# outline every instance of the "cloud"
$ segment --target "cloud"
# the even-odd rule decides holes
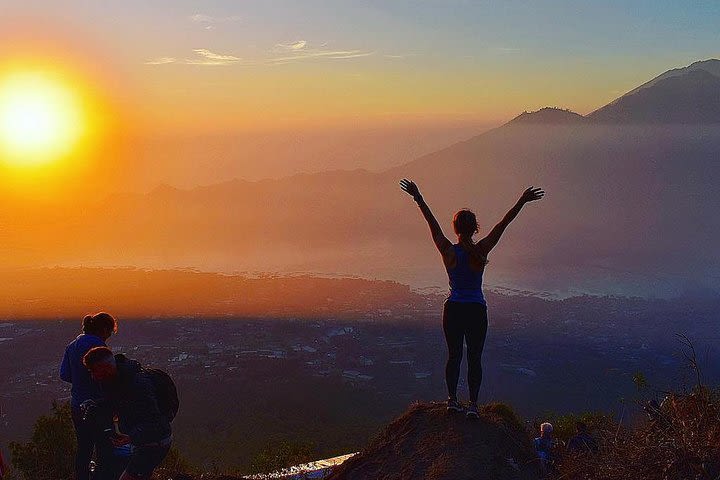
[[[278,65],[306,60],[317,59],[348,59],[371,56],[376,52],[359,50],[332,50],[327,48],[328,43],[324,43],[318,47],[311,47],[306,40],[298,40],[290,43],[280,43],[275,46],[275,51],[279,56],[267,60],[267,64]]]
[[[193,52],[195,53],[197,58],[192,58],[179,60],[173,57],[161,57],[149,60],[144,63],[147,65],[155,65],[178,64],[190,65],[211,66],[226,66],[240,63],[242,59],[233,55],[219,54],[206,49],[194,49]]]
[[[496,52],[501,53],[517,53],[522,52],[522,49],[518,48],[510,47],[495,47],[492,49]]]
[[[353,50],[349,51],[323,51],[305,52],[301,54],[289,56],[273,58],[268,61],[273,62],[286,62],[296,60],[300,60],[325,57],[326,58],[334,59],[349,58],[353,58],[363,56],[368,56],[374,54],[374,52],[365,52],[358,50]]]
[[[219,61],[225,61],[236,62],[240,60],[237,56],[227,55],[218,54],[206,49],[194,49],[193,52],[197,54],[210,60]]]
[[[144,63],[147,65],[163,65],[167,64],[176,63],[176,59],[172,57],[159,57],[157,58],[148,60]]]
[[[297,51],[305,49],[307,45],[307,41],[303,40],[299,40],[288,44],[283,44],[281,43],[276,45],[277,49],[292,51]]]
[[[353,52],[333,52],[332,51],[333,55],[327,57],[329,58],[334,59],[347,59],[363,57],[374,55],[374,52],[351,51]]]
[[[214,18],[208,15],[202,14],[195,14],[189,17],[192,22],[199,23],[213,23],[214,19]]]
[[[417,53],[410,53],[406,54],[388,54],[382,55],[386,58],[393,59],[405,59],[411,57],[419,56],[419,54]]]
[[[158,57],[145,61],[145,65],[160,65],[173,64],[207,66],[226,66],[239,64],[244,66],[257,65],[279,65],[316,59],[335,60],[347,60],[375,55],[375,51],[353,50],[335,50],[327,48],[327,44],[312,48],[306,40],[298,40],[293,42],[277,44],[273,50],[273,56],[269,58],[246,61],[241,58],[231,54],[215,52],[205,48],[192,49],[194,57],[180,59],[173,57]]]
[[[196,23],[205,24],[209,24],[228,23],[240,21],[242,17],[237,15],[218,17],[213,16],[201,13],[197,13],[190,16],[189,18],[192,22]]]

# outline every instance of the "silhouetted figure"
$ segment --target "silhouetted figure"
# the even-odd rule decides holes
[[[547,475],[551,470],[553,466],[552,450],[555,444],[553,437],[553,428],[552,424],[545,422],[540,425],[540,436],[534,439],[533,443],[540,465],[540,471],[543,476]]]
[[[100,386],[92,380],[89,373],[83,364],[83,356],[94,347],[106,346],[106,342],[117,329],[117,322],[110,314],[102,312],[94,315],[85,316],[82,323],[82,333],[66,347],[60,370],[60,379],[72,383],[71,392],[71,411],[73,424],[75,428],[77,441],[77,450],[75,464],[76,480],[88,480],[90,473],[89,469],[94,449],[96,451],[98,468],[102,468],[103,458],[107,458],[110,453],[111,446],[108,440],[97,427],[96,418],[89,419],[83,405],[89,401],[98,401],[101,397]]]
[[[466,413],[468,417],[478,417],[477,401],[482,380],[481,358],[488,326],[487,307],[482,288],[483,274],[488,255],[498,242],[504,231],[526,203],[541,199],[545,192],[539,188],[529,187],[498,224],[483,238],[476,243],[472,237],[479,231],[475,214],[469,210],[460,210],[453,217],[453,227],[457,237],[457,244],[451,243],[444,234],[438,222],[425,202],[416,184],[404,178],[400,183],[402,189],[414,198],[429,226],[432,238],[441,255],[449,278],[450,292],[443,309],[443,328],[448,349],[448,358],[446,366],[446,379],[448,394],[447,407],[449,411],[464,411],[457,398],[457,389],[463,352],[463,343],[467,344],[468,368],[468,381],[470,402]]]
[[[596,441],[589,432],[588,426],[584,422],[578,421],[576,424],[576,435],[571,438],[570,439],[567,444],[567,450],[571,452],[594,452],[598,450],[598,446]]]
[[[117,428],[111,433],[113,446],[118,448],[132,443],[132,451],[128,463],[119,480],[132,480],[149,479],[168,453],[172,442],[170,422],[172,418],[169,414],[161,409],[162,399],[150,370],[144,370],[137,361],[127,359],[124,355],[114,355],[108,347],[97,347],[90,350],[85,356],[83,360],[93,379],[100,383],[103,396],[101,403],[102,408],[107,409],[117,416],[118,420]]]

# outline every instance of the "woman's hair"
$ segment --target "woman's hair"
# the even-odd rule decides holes
[[[97,335],[103,334],[104,332],[117,333],[117,322],[113,316],[105,312],[101,312],[93,315],[86,315],[83,320],[82,325],[83,333]]]
[[[478,226],[475,214],[470,209],[461,209],[453,216],[453,227],[456,234],[460,236],[464,236],[469,238],[478,231]]]

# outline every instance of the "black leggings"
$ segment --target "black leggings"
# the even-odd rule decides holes
[[[76,433],[77,445],[75,464],[75,480],[88,480],[90,477],[90,462],[92,459],[94,450],[96,455],[96,469],[94,473],[93,478],[97,480],[102,480],[119,477],[119,475],[112,477],[111,466],[113,458],[112,453],[112,446],[107,435],[102,432],[98,424],[92,421],[97,419],[93,419],[83,420],[83,414],[80,408],[76,407],[72,407],[71,414]]]
[[[480,303],[465,303],[446,301],[443,310],[443,328],[448,348],[448,358],[446,366],[446,380],[449,398],[457,399],[457,387],[463,354],[463,340],[467,345],[468,369],[468,381],[470,401],[476,404],[482,380],[482,368],[481,359],[488,326],[487,307]]]

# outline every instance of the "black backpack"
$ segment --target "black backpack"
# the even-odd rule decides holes
[[[160,413],[167,417],[168,421],[172,422],[176,415],[179,409],[179,399],[176,386],[174,382],[168,373],[162,370],[153,368],[143,368],[143,371],[151,381],[154,387],[157,402]]]

